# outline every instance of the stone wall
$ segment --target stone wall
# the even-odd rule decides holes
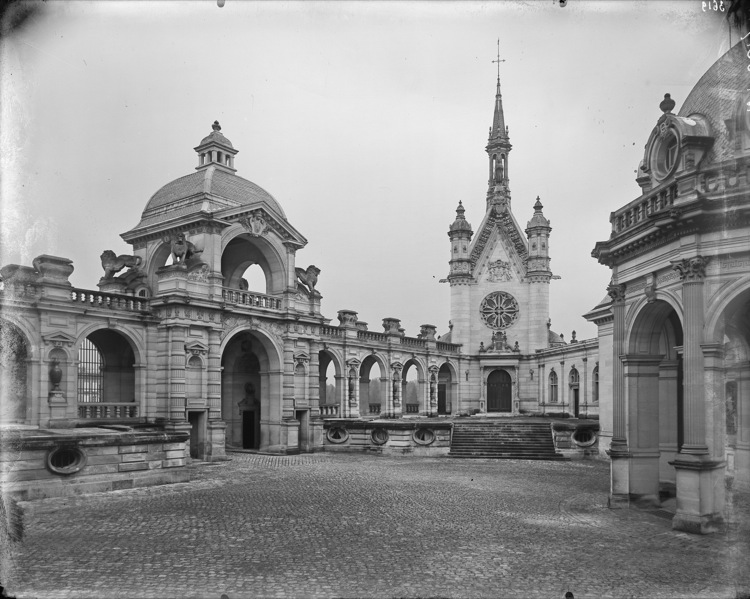
[[[338,419],[326,419],[325,424],[325,452],[364,452],[391,455],[410,455],[426,457],[447,455],[450,448],[451,432],[451,422],[404,421],[400,420],[373,421]]]
[[[134,431],[115,431],[99,428],[45,430],[24,428],[0,430],[0,485],[3,493],[19,500],[30,500],[116,490],[186,481],[190,479],[186,466],[186,443],[189,436],[185,433],[165,432],[157,429]]]

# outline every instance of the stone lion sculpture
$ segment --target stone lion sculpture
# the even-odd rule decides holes
[[[322,270],[313,265],[310,265],[305,269],[298,267],[295,269],[296,275],[299,281],[309,293],[311,296],[315,293],[314,289],[318,280],[318,276]]]
[[[183,233],[179,233],[171,242],[171,251],[174,264],[178,264],[183,263],[195,256],[201,253],[202,250],[197,250],[195,246],[192,242],[188,241]]]
[[[141,265],[142,260],[139,256],[123,255],[118,256],[111,250],[104,250],[100,256],[102,266],[104,270],[104,278],[109,279],[113,278],[115,274],[125,268],[136,268]]]

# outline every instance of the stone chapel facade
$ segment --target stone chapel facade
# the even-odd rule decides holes
[[[599,412],[598,339],[578,341],[574,332],[569,343],[551,330],[549,314],[549,285],[556,277],[551,270],[550,236],[552,228],[543,213],[543,205],[537,196],[530,219],[524,229],[518,224],[511,206],[509,169],[511,146],[508,128],[505,123],[500,84],[498,77],[492,125],[487,145],[489,176],[484,215],[475,234],[465,216],[466,210],[461,201],[448,234],[451,245],[450,271],[447,280],[451,288],[451,328],[448,337],[452,343],[458,343],[468,357],[465,383],[467,392],[476,399],[476,407],[483,413],[502,415],[536,414],[558,416],[597,417]]]

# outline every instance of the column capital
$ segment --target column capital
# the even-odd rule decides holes
[[[624,303],[626,286],[623,284],[615,284],[612,280],[607,287],[607,293],[611,298],[613,303]]]
[[[705,268],[710,259],[702,256],[696,256],[691,258],[684,258],[680,260],[671,261],[672,268],[678,272],[681,281],[686,282],[702,282],[705,278]]]

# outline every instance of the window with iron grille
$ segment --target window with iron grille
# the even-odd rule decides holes
[[[102,393],[103,383],[103,372],[104,362],[100,350],[87,338],[83,340],[79,350],[78,379],[77,395],[79,403],[99,403],[103,401]]]

